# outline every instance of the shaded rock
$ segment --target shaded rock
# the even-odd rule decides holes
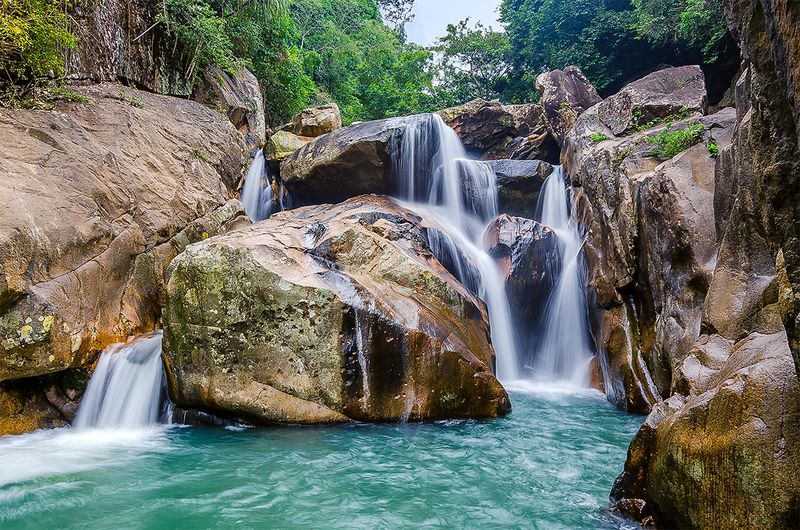
[[[279,131],[270,136],[267,148],[267,160],[280,162],[285,159],[290,155],[310,142],[312,138],[301,137],[289,132],[283,131]]]
[[[632,411],[648,412],[652,404],[673,392],[673,373],[700,334],[705,297],[710,285],[716,257],[717,234],[710,221],[714,216],[715,161],[706,146],[712,137],[721,149],[730,142],[735,116],[734,109],[726,109],[714,115],[684,119],[679,126],[686,128],[698,123],[703,126],[698,143],[661,164],[653,155],[653,141],[667,126],[663,125],[623,137],[617,137],[600,121],[598,104],[580,116],[575,127],[566,138],[563,160],[567,174],[581,187],[583,199],[576,207],[587,229],[586,253],[595,317],[593,325],[597,348],[607,359],[606,393],[619,406]],[[599,141],[594,136],[600,134],[605,138]]]
[[[409,117],[393,118],[354,124],[317,138],[288,156],[281,164],[281,178],[297,205],[339,202],[358,195],[370,193],[390,194],[394,189],[392,162],[393,143],[399,139],[408,124],[415,120],[425,119],[423,115]]]
[[[125,339],[128,335],[152,330],[159,318],[163,294],[163,274],[170,260],[188,243],[219,233],[242,216],[241,203],[229,200],[230,189],[239,177],[244,158],[242,138],[225,117],[192,101],[163,97],[114,85],[101,85],[79,90],[92,98],[91,105],[64,103],[54,112],[0,111],[0,134],[5,139],[0,161],[0,186],[6,199],[0,205],[0,380],[35,377],[85,365],[106,345]]]
[[[499,211],[514,216],[530,218],[535,218],[540,192],[546,178],[552,173],[553,167],[548,163],[538,160],[497,160],[484,162],[495,172],[498,188],[498,203]]]
[[[191,246],[173,262],[169,278],[165,330],[165,355],[171,396],[178,406],[227,414],[258,423],[330,423],[353,419],[371,421],[426,420],[453,417],[495,417],[509,410],[508,396],[492,374],[494,354],[490,345],[485,307],[446,271],[431,253],[420,218],[385,197],[365,196],[337,205],[323,205],[279,213],[266,221]]]
[[[517,323],[516,329],[535,330],[540,323],[550,294],[556,284],[561,266],[560,242],[554,232],[549,228],[535,221],[503,214],[490,223],[484,234],[484,246],[497,261],[505,275],[506,281],[506,290],[513,317]],[[534,338],[529,336],[519,337],[521,351],[534,351]]]
[[[502,159],[525,160],[542,160],[552,163],[558,163],[560,147],[551,133],[548,122],[541,105],[537,104],[504,105],[505,110],[511,114],[515,121],[515,127],[511,135],[485,152],[482,156],[482,160],[498,160]]]
[[[536,87],[541,95],[540,103],[547,121],[549,131],[556,140],[558,144],[562,145],[567,133],[574,126],[578,116],[586,110],[602,100],[596,90],[582,73],[580,69],[574,66],[569,66],[562,70],[556,70],[540,74],[536,80]]]
[[[77,37],[77,48],[65,50],[66,58],[66,78],[72,80],[121,81],[156,93],[188,97],[193,92],[190,63],[194,55],[176,45],[175,39],[167,34],[164,24],[154,24],[153,11],[146,3],[123,0],[85,0],[74,3],[70,16],[71,24],[70,29]]]
[[[691,117],[705,114],[707,110],[707,97],[703,73],[698,66],[685,66],[673,68],[668,68],[654,72],[641,79],[627,85],[619,92],[598,104],[597,113],[600,121],[615,135],[626,134],[650,123],[670,116]]]
[[[266,140],[264,104],[258,81],[254,75],[246,69],[242,68],[236,75],[231,75],[216,66],[210,66],[205,69],[202,76],[202,82],[198,83],[193,92],[192,99],[212,108],[227,116],[236,129],[243,134],[247,147],[251,150],[261,146]]]
[[[315,137],[332,132],[342,127],[342,122],[340,110],[336,102],[327,104],[303,110],[292,118],[291,122],[280,129],[302,137]]]
[[[447,124],[455,130],[462,142],[468,150],[478,153],[482,153],[517,136],[517,119],[498,101],[488,101],[481,99],[476,99],[461,106],[439,111],[438,113]]]

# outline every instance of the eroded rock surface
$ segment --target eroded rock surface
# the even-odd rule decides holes
[[[509,410],[508,396],[492,374],[494,354],[489,342],[488,323],[484,305],[451,276],[430,252],[421,219],[385,197],[365,196],[336,205],[324,205],[280,213],[263,222],[191,246],[174,261],[169,278],[165,330],[165,352],[171,396],[177,405],[241,417],[260,423],[329,423],[353,419],[371,421],[425,420],[454,417],[495,417]]]
[[[242,137],[224,116],[195,102],[155,95],[109,84],[79,90],[92,98],[91,104],[65,103],[52,112],[0,111],[0,136],[4,137],[0,163],[0,189],[5,198],[0,205],[0,381],[36,377],[84,366],[106,345],[154,328],[163,298],[163,274],[170,260],[189,243],[220,232],[243,217],[240,202],[229,200],[230,190],[240,176],[244,153]]]
[[[315,137],[332,132],[342,127],[342,121],[339,107],[334,102],[303,110],[294,116],[289,124],[284,125],[281,129],[296,135],[304,137]]]
[[[536,87],[541,96],[540,104],[547,120],[548,128],[558,144],[562,145],[567,134],[575,124],[579,115],[602,100],[597,91],[583,74],[580,69],[574,66],[569,66],[562,70],[556,70],[540,74],[536,80]]]

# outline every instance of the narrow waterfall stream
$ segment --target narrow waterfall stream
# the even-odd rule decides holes
[[[588,366],[593,354],[591,343],[585,291],[585,269],[582,252],[583,240],[576,225],[572,220],[569,197],[562,167],[556,166],[542,188],[539,204],[539,218],[543,224],[551,228],[557,236],[561,245],[561,270],[554,289],[550,294],[540,332],[533,375],[537,380],[551,382],[560,381],[583,388],[588,382]]]
[[[162,332],[158,331],[138,338],[127,344],[116,344],[109,347],[103,352],[89,384],[73,426],[78,429],[98,428],[109,429],[135,429],[158,423],[161,414],[164,380],[161,356]]]
[[[259,149],[250,164],[241,193],[241,200],[250,219],[254,222],[260,221],[268,218],[272,213],[274,197],[274,193],[269,172],[269,167],[266,163],[263,151]]]
[[[428,231],[433,251],[464,285],[478,292],[487,305],[491,327],[491,338],[497,357],[497,376],[503,382],[513,381],[519,378],[519,360],[512,317],[501,271],[494,259],[483,249],[482,240],[486,225],[498,215],[496,176],[486,164],[470,160],[458,136],[437,114],[423,115],[408,125],[396,147],[393,157],[400,198],[423,217],[435,220],[442,232]],[[467,189],[472,191],[471,197],[467,197]]]

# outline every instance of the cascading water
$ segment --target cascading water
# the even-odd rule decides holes
[[[244,205],[247,214],[253,222],[261,221],[267,218],[271,215],[273,206],[274,194],[269,173],[269,169],[262,151],[259,149],[249,167],[241,194],[241,200]]]
[[[549,382],[564,381],[577,386],[585,386],[587,382],[588,365],[593,354],[590,338],[585,292],[585,271],[582,252],[583,242],[577,226],[571,219],[570,204],[562,166],[557,166],[545,182],[541,192],[538,217],[542,223],[552,229],[561,243],[561,270],[554,289],[550,295],[544,315],[538,349],[535,358],[534,375],[536,379]]]
[[[486,303],[490,318],[492,342],[497,355],[497,377],[504,381],[513,381],[519,377],[519,363],[512,318],[504,283],[504,277],[496,262],[482,247],[482,237],[487,224],[498,215],[496,178],[491,169],[485,164],[467,159],[463,145],[456,134],[437,114],[418,116],[406,126],[394,153],[395,171],[401,198],[413,209],[436,221],[443,231],[429,230],[429,237],[432,250],[463,284],[477,292]]]
[[[129,343],[113,345],[105,350],[90,381],[74,424],[76,429],[99,428],[135,429],[158,423],[161,411],[163,380],[163,370],[161,355],[162,332],[157,331],[137,339]]]

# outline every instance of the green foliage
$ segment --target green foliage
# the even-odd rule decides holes
[[[129,94],[124,88],[120,88],[115,96],[112,98],[127,103],[132,106],[139,108],[144,108],[144,102],[142,98],[134,94]]]
[[[0,0],[0,70],[6,81],[11,83],[29,80],[40,77],[57,77],[63,74],[65,62],[64,50],[76,47],[76,38],[69,30],[69,21],[66,13],[70,6],[69,0]]]
[[[85,95],[70,89],[64,86],[51,87],[48,91],[50,96],[54,100],[60,100],[88,104],[92,103],[92,99]]]
[[[591,141],[594,143],[599,143],[604,141],[608,139],[608,138],[605,134],[601,133],[592,133],[590,136]]]
[[[714,138],[710,138],[707,144],[707,148],[711,157],[716,159],[719,155],[719,147]]]
[[[656,158],[661,161],[665,161],[670,159],[701,141],[704,128],[703,124],[694,124],[687,127],[688,128],[673,130],[672,124],[668,124],[665,128],[658,136],[652,137],[647,137],[646,141],[655,144],[648,155]]]
[[[721,0],[632,0],[635,10],[636,17],[633,27],[641,37],[656,45],[667,45],[693,47],[702,51],[709,62],[716,60],[717,56],[715,47],[726,33],[725,18]]]
[[[511,68],[511,49],[507,35],[477,23],[471,29],[468,18],[454,25],[448,25],[446,34],[438,40],[433,50],[436,55],[435,70],[438,81],[437,86],[438,90],[437,94],[443,106],[457,105],[476,98],[493,99],[501,97],[509,82],[508,74]]]

